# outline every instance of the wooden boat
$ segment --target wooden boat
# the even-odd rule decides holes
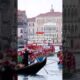
[[[34,75],[39,71],[40,71],[41,68],[44,67],[45,63],[46,64],[47,59],[46,58],[41,62],[35,63],[31,65],[24,67],[20,69],[17,69],[15,70],[17,74],[26,75]]]
[[[39,71],[41,70],[39,69],[42,69],[46,63],[47,59],[45,58],[42,62],[38,62],[25,67],[21,68],[14,69],[9,67],[5,68],[4,72],[3,70],[0,70],[0,74],[4,73],[2,74],[8,74],[8,73],[12,74],[16,74],[27,75],[34,75]]]

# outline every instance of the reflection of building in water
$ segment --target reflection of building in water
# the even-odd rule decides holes
[[[42,13],[37,16],[33,18],[29,18],[28,21],[28,37],[29,41],[33,41],[40,42],[42,41],[43,43],[44,40],[48,42],[54,42],[56,44],[61,44],[62,38],[62,13],[60,12],[56,12],[52,9],[54,8],[52,6],[50,12]]]
[[[17,32],[16,29],[17,31],[16,18],[17,20],[16,16],[16,12],[17,4],[16,0],[0,0],[0,45],[2,49],[6,48],[11,47],[15,49],[16,47],[16,42],[17,42],[16,37],[17,33],[16,35]],[[11,44],[14,44],[12,47]]]

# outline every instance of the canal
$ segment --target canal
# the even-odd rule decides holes
[[[45,66],[34,76],[26,76],[20,75],[18,76],[18,80],[62,80],[62,70],[58,68],[58,64],[57,66],[58,60],[56,53],[54,56],[51,56],[47,58],[47,62]]]

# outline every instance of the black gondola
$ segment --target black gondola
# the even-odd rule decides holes
[[[15,70],[17,74],[26,75],[35,75],[43,66],[44,68],[44,66],[46,63],[47,59],[46,58],[41,62],[35,63],[33,64],[20,69],[17,69]]]

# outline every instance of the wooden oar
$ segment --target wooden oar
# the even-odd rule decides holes
[[[44,67],[45,72],[48,74],[48,72]]]

